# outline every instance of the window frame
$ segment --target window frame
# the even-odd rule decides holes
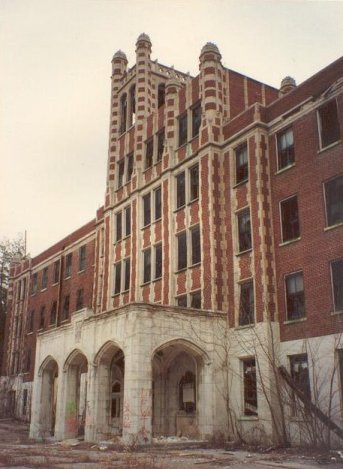
[[[58,301],[54,300],[51,305],[50,311],[49,324],[49,325],[53,325],[56,324],[57,320],[57,302]],[[52,316],[53,312],[54,312],[54,319],[52,322],[53,314]]]
[[[126,156],[126,183],[130,182],[132,178],[134,167],[134,153],[132,152],[127,155]]]
[[[306,313],[305,290],[305,286],[304,275],[303,270],[298,270],[298,271],[287,273],[284,276],[284,287],[285,303],[286,321],[300,321],[306,318]],[[302,282],[303,288],[302,292],[303,300],[302,299],[303,305],[303,313],[301,316],[297,315],[295,317],[293,312],[292,318],[289,309],[289,302],[288,285],[287,281],[292,278],[294,278],[299,275],[300,273],[302,276]],[[300,291],[296,291],[293,295],[299,294]]]
[[[66,261],[65,262],[65,274],[64,278],[67,279],[71,277],[72,273],[72,253],[68,253],[65,257]]]
[[[201,101],[199,101],[194,105],[192,106],[191,111],[191,119],[192,135],[192,139],[198,136],[199,137],[202,120],[202,110]]]
[[[48,267],[44,267],[42,271],[42,286],[41,290],[43,290],[47,289],[48,285]]]
[[[155,148],[154,142],[154,138],[153,136],[149,138],[148,138],[145,143],[145,154],[144,169],[147,170],[153,166],[154,162],[154,146]]]
[[[243,383],[242,396],[242,414],[247,417],[258,417],[258,397],[257,378],[257,374],[256,357],[246,357],[240,359],[241,362]],[[252,383],[253,388],[252,391],[248,389],[248,379],[247,370],[249,363],[254,369]],[[256,401],[256,410],[248,409],[247,406],[251,405],[248,401],[252,401],[252,407]],[[248,390],[249,392],[254,394],[254,399],[250,399]]]
[[[177,252],[176,261],[177,265],[176,268],[176,272],[179,272],[184,270],[188,268],[188,249],[187,230],[183,230],[177,233],[176,232],[177,244]],[[184,245],[180,245],[180,239],[185,240],[183,241]],[[181,249],[184,248],[184,252],[182,254]]]
[[[144,249],[142,252],[143,262],[142,279],[142,283],[143,285],[147,284],[151,282],[152,274],[152,249],[150,245],[149,247]]]
[[[197,162],[197,163],[193,165],[188,169],[189,181],[188,185],[189,189],[189,203],[193,202],[199,199],[200,183],[199,162]],[[195,168],[196,170],[196,184],[194,184],[193,177]],[[193,194],[193,187],[196,187],[196,194],[194,197]]]
[[[162,129],[158,131],[156,135],[157,141],[157,145],[156,162],[158,162],[162,160],[164,151],[165,137],[165,128],[162,128]]]
[[[62,312],[62,320],[61,322],[65,321],[69,319],[70,307],[70,294],[66,294],[68,295],[64,295],[63,307]]]
[[[87,253],[86,244],[85,244],[79,247],[79,259],[78,272],[82,272],[86,270],[86,265]]]
[[[144,228],[151,225],[151,211],[152,213],[151,206],[151,192],[149,192],[142,196],[143,214],[143,228]],[[149,200],[149,203],[146,203],[147,200]]]
[[[301,237],[300,213],[298,201],[298,194],[294,194],[286,198],[279,201],[279,212],[280,216],[281,234],[281,243],[284,244],[293,242],[300,239]],[[297,205],[297,212],[298,232],[298,236],[290,238],[285,239],[285,231],[283,221],[283,212],[282,208],[284,204],[288,201],[293,200],[291,199],[296,199]]]
[[[241,254],[247,252],[252,251],[253,247],[252,230],[251,215],[250,206],[243,208],[236,212],[237,237],[238,245],[238,251],[237,249],[238,254]],[[242,226],[240,222],[242,217],[244,217],[247,213],[249,217],[249,233],[247,230],[243,231],[240,230]],[[249,247],[243,246],[243,241],[245,236],[249,236]]]
[[[333,311],[336,315],[343,312],[343,280],[342,283],[342,294],[341,292],[342,298],[342,304],[339,308],[336,304],[336,296],[334,280],[333,271],[333,264],[340,263],[342,263],[342,270],[343,268],[343,258],[339,258],[331,261],[330,262],[330,273],[331,287],[332,293]],[[338,275],[338,279],[340,278]]]
[[[181,147],[188,143],[188,112],[186,111],[184,112],[178,116],[178,147]]]
[[[277,132],[275,136],[276,140],[277,167],[277,171],[280,172],[285,170],[295,165],[295,152],[294,135],[293,126],[291,125]],[[292,137],[293,143],[285,148],[286,149],[281,149],[281,138],[290,131],[292,132]],[[293,160],[284,165],[281,165],[281,160],[283,155],[280,153],[287,152],[287,160],[289,161],[289,154],[290,152]]]
[[[253,326],[256,322],[256,305],[255,290],[254,279],[252,278],[242,280],[238,283],[239,287],[239,294],[238,317],[238,327],[248,327]],[[253,300],[252,307],[252,311],[250,310],[251,302],[249,304],[249,308],[248,315],[246,314],[243,316],[241,308],[243,303],[243,298],[242,293],[244,288],[248,286],[252,286],[252,296]],[[248,317],[248,322],[245,322],[245,317]]]
[[[60,280],[60,259],[59,259],[54,262],[54,267],[53,276],[54,284],[58,284]]]
[[[76,301],[75,305],[76,311],[78,311],[84,308],[84,288],[78,288],[76,292]]]
[[[324,198],[325,210],[325,214],[326,228],[329,228],[337,226],[343,224],[343,208],[342,211],[342,219],[337,221],[334,221],[334,223],[329,223],[328,199],[328,197],[326,189],[327,185],[341,178],[342,178],[343,181],[343,174],[339,174],[323,182],[323,190]],[[343,207],[343,203],[342,201],[342,205]]]
[[[118,162],[117,160],[117,190],[118,190],[124,186],[125,174],[125,158],[121,158]]]
[[[246,183],[249,181],[249,158],[248,145],[248,141],[244,141],[239,144],[234,150],[235,160],[235,185],[238,185]],[[246,161],[247,162],[243,165],[238,165],[238,158],[242,149],[245,149]],[[239,174],[239,170],[240,172],[241,168],[246,168],[243,172],[243,177]]]
[[[338,106],[337,100],[334,96],[334,98],[328,100],[320,106],[317,109],[317,122],[319,141],[319,147],[320,151],[324,150],[333,146],[340,142],[342,138],[342,132],[341,125],[339,117]],[[335,140],[331,142],[326,145],[323,145],[323,136],[322,134],[323,130],[321,112],[324,108],[329,106],[331,103],[335,103],[335,109],[337,121],[338,134],[338,139]]]

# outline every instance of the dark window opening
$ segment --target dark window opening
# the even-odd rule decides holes
[[[121,262],[115,264],[114,269],[114,294],[116,294],[120,293],[121,289]]]
[[[117,213],[115,218],[116,220],[116,238],[115,236],[116,241],[120,241],[122,237],[122,212],[118,212],[120,213]]]
[[[287,320],[294,320],[302,318],[305,316],[305,303],[304,290],[303,273],[299,272],[294,274],[288,275],[286,278],[286,289],[287,311]]]
[[[22,413],[24,415],[26,415],[27,411],[28,395],[28,391],[29,390],[25,389],[23,391],[23,396]],[[31,368],[27,368],[27,371],[31,370],[29,369]],[[30,351],[27,353],[31,353],[31,351]]]
[[[165,85],[166,84],[162,83],[158,85],[158,108],[159,108],[165,104]]]
[[[311,399],[311,392],[309,374],[307,354],[303,354],[295,355],[289,357],[290,361],[291,376],[298,390],[302,392],[309,402]],[[297,413],[297,408],[299,408],[300,403],[293,393],[293,404],[292,409],[293,415]]]
[[[199,134],[200,127],[201,125],[201,114],[202,112],[200,102],[199,104],[195,106],[192,110],[192,136],[193,138]]]
[[[124,179],[125,163],[124,159],[123,159],[118,162],[118,186],[117,184],[118,189],[122,187]]]
[[[161,203],[161,189],[160,187],[154,191],[155,201],[155,220],[159,220],[161,217],[162,212],[161,211],[162,206]]]
[[[43,269],[42,278],[42,289],[43,289],[47,288],[48,282],[48,267],[47,267]]]
[[[39,329],[43,329],[44,328],[45,318],[45,306],[42,306],[40,310],[40,318]]]
[[[130,286],[130,258],[128,258],[124,260],[124,291],[125,291],[129,290]]]
[[[157,161],[160,161],[162,158],[164,150],[165,133],[164,129],[158,133],[157,138]]]
[[[177,304],[177,306],[183,307],[187,307],[187,295],[182,295],[176,298]]]
[[[249,209],[241,212],[237,215],[238,221],[239,246],[239,252],[243,252],[252,249],[251,232],[250,211]]]
[[[332,282],[333,291],[334,305],[334,311],[343,311],[343,259],[331,262]]]
[[[58,283],[59,282],[60,270],[60,262],[59,260],[54,263],[54,283]]]
[[[281,210],[282,232],[283,242],[286,242],[295,239],[299,238],[300,234],[300,229],[298,208],[297,197],[295,196],[293,197],[281,202]]]
[[[136,93],[135,85],[133,85],[130,89],[130,126],[134,125],[136,120],[136,106],[135,91]]]
[[[120,133],[122,133],[126,131],[127,111],[127,95],[125,94],[121,97],[120,104],[121,102],[120,111]]]
[[[65,278],[67,278],[71,276],[72,270],[72,253],[69,253],[66,257],[66,263],[65,274]]]
[[[179,119],[179,146],[181,146],[187,142],[187,113],[184,113]]]
[[[239,146],[236,150],[235,152],[236,158],[236,182],[237,184],[248,180],[249,175],[248,162],[248,156],[247,145],[245,142],[244,144]]]
[[[38,273],[34,273],[32,277],[32,282],[31,293],[33,294],[37,292],[38,288]]]
[[[191,235],[192,255],[192,265],[196,264],[201,262],[201,253],[200,232],[200,228],[201,227],[197,226],[191,229]]]
[[[83,308],[84,306],[84,289],[78,289],[77,291],[76,306],[76,310],[79,310]]]
[[[177,197],[176,204],[177,208],[179,208],[185,205],[185,172],[183,172],[176,176],[176,181]]]
[[[239,326],[243,326],[255,323],[254,322],[254,292],[253,281],[248,281],[240,285],[240,293],[239,316]]]
[[[343,402],[343,349],[339,349],[338,351],[337,349],[338,355],[338,364],[339,374],[340,386],[341,402]]]
[[[295,160],[294,147],[294,143],[293,132],[292,128],[288,128],[277,135],[278,160],[278,169],[280,170],[293,164]]]
[[[146,283],[151,281],[151,248],[147,249],[143,252],[143,269],[144,267],[143,274],[143,283]]]
[[[82,271],[86,269],[86,246],[81,246],[79,249],[79,271]]]
[[[154,152],[153,137],[146,142],[146,152],[145,167],[146,169],[151,167],[153,163],[153,150]]]
[[[256,363],[254,358],[243,360],[244,385],[244,415],[258,415],[257,410],[257,391],[256,368]]]
[[[332,100],[327,103],[319,109],[319,122],[320,132],[321,148],[324,148],[340,140],[340,127],[336,100]]]
[[[64,320],[68,319],[69,315],[70,296],[71,295],[66,295],[64,298],[64,301],[62,313],[62,320]]]
[[[186,232],[184,232],[178,235],[177,236],[178,246],[178,250],[177,269],[179,270],[183,269],[187,267],[187,245]]]
[[[191,308],[201,309],[201,291],[199,291],[190,294],[190,304]]]
[[[130,206],[125,209],[125,236],[129,236],[131,233],[131,208]]]
[[[155,247],[155,279],[161,278],[162,276],[162,244],[160,244]]]
[[[129,182],[131,180],[133,172],[133,153],[132,153],[127,156],[127,182]]]
[[[56,323],[57,315],[57,301],[54,301],[51,308],[50,317],[50,324],[54,324]]]
[[[196,384],[195,375],[191,371],[187,371],[181,379],[179,383],[179,410],[183,410],[187,413],[194,413],[196,409]]]
[[[198,199],[199,195],[199,166],[198,164],[189,169],[190,179],[190,201],[192,201]]]
[[[150,225],[151,221],[151,194],[149,193],[143,197],[143,226],[145,226]]]
[[[328,226],[332,226],[339,223],[343,223],[343,176],[340,176],[325,183],[325,198],[326,204],[327,222]]]

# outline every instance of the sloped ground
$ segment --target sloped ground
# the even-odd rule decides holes
[[[306,469],[319,468],[324,463],[329,465],[330,469],[343,469],[343,461],[338,453],[334,452],[325,455],[298,451],[284,451],[270,450],[266,453],[232,449],[230,450],[210,448],[203,444],[176,441],[172,443],[161,442],[153,446],[135,449],[126,447],[120,447],[108,444],[95,445],[74,440],[57,443],[37,443],[28,439],[28,426],[13,420],[0,420],[0,468],[10,468],[14,467],[24,469],[34,468],[55,469],[134,469],[186,469],[247,468],[254,469],[269,468]]]

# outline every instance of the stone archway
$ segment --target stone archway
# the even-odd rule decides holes
[[[79,350],[74,350],[67,359],[64,366],[64,370],[66,373],[66,389],[65,428],[65,437],[70,438],[84,435],[87,410],[87,389],[88,367],[88,361],[85,355]]]
[[[41,401],[39,411],[39,420],[40,436],[43,438],[56,435],[55,434],[57,399],[58,373],[58,365],[54,357],[48,356],[41,365],[38,374],[41,378]]]
[[[123,427],[123,411],[124,389],[125,360],[123,350],[111,340],[103,345],[97,354],[95,359],[95,363],[97,370],[97,405],[96,420],[97,434],[105,437],[111,435],[122,435]]]
[[[154,436],[184,436],[192,438],[200,437],[199,424],[199,390],[205,356],[204,352],[195,345],[185,340],[175,340],[163,344],[154,351],[152,360],[153,374],[153,412],[152,427]]]

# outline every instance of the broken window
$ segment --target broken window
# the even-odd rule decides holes
[[[125,208],[125,236],[129,236],[131,233],[131,207],[129,206]]]
[[[127,96],[125,92],[124,96],[123,94],[120,101],[120,133],[122,133],[126,131],[127,111]]]
[[[131,180],[133,172],[133,153],[129,153],[131,154],[127,155],[127,176],[126,181],[128,182]]]
[[[151,248],[149,248],[143,251],[143,283],[145,283],[150,282],[151,278]]]
[[[117,242],[121,240],[122,236],[122,212],[118,212],[115,217],[116,230],[115,235],[115,241]]]
[[[84,289],[82,288],[83,289],[78,289],[77,291],[76,306],[76,310],[79,310],[83,308],[84,304]]]
[[[155,269],[154,278],[157,279],[162,277],[162,244],[159,244],[155,246]]]
[[[79,271],[84,271],[86,267],[86,245],[79,247]]]
[[[179,383],[179,410],[183,410],[187,413],[191,413],[195,412],[196,408],[196,384],[195,375],[192,371],[187,371],[182,377]]]
[[[285,279],[286,287],[287,316],[287,320],[294,320],[302,318],[305,316],[305,304],[304,291],[303,272],[298,272],[290,275],[287,275]]]
[[[240,285],[240,293],[239,316],[239,326],[243,326],[255,323],[254,322],[254,293],[253,280],[248,280],[250,281],[245,282]]]
[[[157,161],[160,161],[162,158],[164,150],[165,132],[165,131],[163,128],[157,135]]]
[[[125,162],[124,158],[123,160],[122,158],[117,164],[118,170],[118,174],[117,187],[118,189],[122,187],[124,180]]]
[[[161,217],[161,186],[154,191],[154,214],[155,215],[154,218],[155,221],[160,219]]]
[[[341,259],[331,262],[332,284],[333,291],[334,305],[334,312],[343,311],[343,259]]]
[[[66,278],[70,277],[72,272],[72,253],[69,253],[66,257],[65,277]]]
[[[284,130],[277,135],[278,164],[278,170],[285,168],[293,164],[295,160],[294,147],[293,128],[289,128]]]
[[[151,167],[153,163],[153,155],[154,147],[153,142],[154,144],[153,138],[150,138],[146,143],[146,150],[145,167],[146,169]]]
[[[42,278],[42,289],[46,289],[48,284],[48,267],[46,267],[43,269]]]
[[[178,252],[177,265],[177,270],[181,270],[187,267],[187,241],[186,232],[183,232],[177,235]]]
[[[199,133],[199,131],[201,124],[201,112],[202,112],[200,103],[199,103],[194,107],[192,109],[192,138],[196,137]]]
[[[289,357],[290,361],[290,365],[291,375],[292,379],[298,390],[302,392],[305,398],[309,401],[311,401],[311,392],[309,374],[307,354],[303,354],[295,355]],[[299,406],[299,402],[293,392],[293,400],[292,411],[293,415],[296,414],[297,408]]]
[[[69,315],[69,309],[70,299],[70,295],[66,295],[64,298],[63,308],[62,313],[62,320],[64,320],[68,319]]]
[[[248,156],[247,145],[248,144],[244,143],[237,148],[235,152],[236,162],[236,184],[247,181],[249,176],[248,163]]]
[[[300,229],[298,208],[297,197],[293,196],[285,200],[280,203],[281,214],[282,230],[282,238],[283,242],[291,241],[300,237]]]
[[[185,172],[182,172],[176,176],[176,208],[184,207],[185,203]]]
[[[191,249],[192,247],[191,254],[191,261],[192,265],[194,265],[201,262],[201,252],[200,233],[200,229],[199,225],[196,226],[191,228]]]
[[[54,324],[56,323],[57,315],[57,301],[53,301],[50,313],[50,324]]]
[[[254,416],[258,416],[257,408],[257,390],[256,369],[256,365],[255,358],[243,359],[244,388],[244,415]]]
[[[327,225],[332,226],[343,222],[343,174],[325,183],[325,199],[326,203]]]
[[[165,104],[165,85],[164,83],[160,83],[158,86],[158,108],[159,108]]]
[[[124,261],[124,291],[125,291],[129,290],[130,286],[130,258],[126,258]]]
[[[179,146],[181,146],[187,142],[187,113],[185,113],[181,116],[180,116],[178,121],[179,125]]]
[[[60,262],[58,259],[54,264],[54,283],[58,283],[59,282],[60,268]]]
[[[151,194],[149,193],[143,197],[143,226],[145,226],[150,225],[151,221]]]
[[[238,225],[239,245],[239,252],[243,252],[251,249],[252,245],[251,238],[251,230],[250,215],[250,211],[251,210],[247,209],[242,211],[237,214]]]
[[[338,115],[337,104],[335,99],[328,102],[324,105],[318,110],[319,124],[320,138],[321,148],[324,148],[340,140],[340,127]]]
[[[114,294],[119,294],[121,290],[121,262],[119,262],[115,264],[114,269]]]
[[[189,180],[190,187],[190,201],[192,201],[198,199],[199,195],[199,166],[197,163],[196,165],[189,169],[190,182]]]

